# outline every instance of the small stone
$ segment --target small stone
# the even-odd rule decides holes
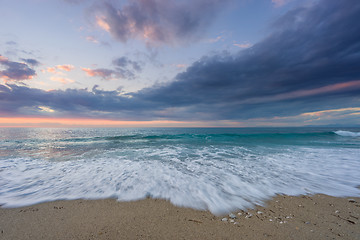
[[[336,209],[335,213],[339,213],[341,211],[337,210]]]
[[[278,223],[283,224],[283,222],[281,221]]]
[[[305,222],[305,224],[310,224],[310,222]]]
[[[257,214],[263,214],[263,212],[259,211],[257,211]]]
[[[290,216],[286,216],[287,220],[288,219],[292,218]]]
[[[229,221],[232,223],[236,222],[232,219]]]
[[[268,220],[271,222],[274,220],[270,219]]]
[[[240,224],[238,222],[234,222],[234,225]]]
[[[241,216],[243,214],[240,212],[236,214],[240,215],[238,216]]]
[[[227,218],[222,218],[221,222],[222,221],[224,221],[224,222],[228,220]]]
[[[245,218],[251,218],[253,216],[250,212]]]
[[[352,199],[349,199],[347,200],[351,203],[356,203],[356,200]]]
[[[230,213],[229,216],[231,219],[235,219],[236,217],[237,216],[232,213]]]

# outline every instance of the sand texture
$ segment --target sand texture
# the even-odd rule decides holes
[[[132,202],[118,202],[112,199],[100,200],[82,200],[49,202],[22,208],[0,208],[0,239],[123,239],[259,239],[360,239],[360,198],[338,198],[322,195],[292,197],[279,195],[267,203],[264,207],[258,206],[254,209],[243,211],[234,211],[232,216],[214,216],[210,212],[198,211],[192,209],[177,207],[164,200],[148,199]]]

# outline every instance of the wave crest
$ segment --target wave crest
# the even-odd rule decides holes
[[[335,131],[334,133],[341,136],[348,137],[360,137],[360,132],[353,132],[349,131],[337,130],[339,131]]]

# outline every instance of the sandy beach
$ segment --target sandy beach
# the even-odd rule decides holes
[[[279,195],[266,203],[264,207],[260,206],[244,211],[234,211],[233,215],[215,216],[209,212],[177,207],[165,200],[147,199],[131,202],[118,202],[112,199],[100,200],[81,200],[48,202],[21,208],[0,208],[0,239],[154,239],[360,239],[360,228],[359,224],[360,212],[360,198],[338,198],[322,195],[292,197]]]

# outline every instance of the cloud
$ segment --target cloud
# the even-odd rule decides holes
[[[11,84],[3,85],[0,84],[0,112],[5,114],[8,116],[40,116],[50,114],[47,112],[41,111],[40,106],[53,110],[52,116],[57,117],[68,117],[73,118],[77,116],[86,117],[93,117],[109,118],[118,117],[124,119],[130,119],[135,112],[140,109],[144,110],[145,104],[139,104],[138,107],[136,103],[129,104],[130,99],[122,94],[120,91],[106,91],[99,89],[96,85],[92,90],[82,89],[55,90],[49,91]],[[141,119],[143,114],[139,112],[138,115]]]
[[[56,68],[60,70],[66,71],[68,72],[74,69],[75,67],[73,65],[67,64],[63,64],[65,65],[57,65]]]
[[[184,68],[188,67],[188,65],[186,64],[176,64],[174,66],[177,68],[181,68],[179,69]]]
[[[100,42],[94,37],[92,36],[87,36],[86,39],[87,41],[97,44]]]
[[[288,0],[271,0],[271,1],[276,7],[280,7],[284,5],[290,1]]]
[[[86,1],[84,0],[62,0],[65,2],[72,4],[78,4]]]
[[[47,67],[46,71],[50,73],[57,73],[55,67]]]
[[[9,45],[17,45],[17,42],[13,41],[7,41],[6,44]]]
[[[249,43],[234,43],[233,45],[240,48],[249,48],[253,46],[253,44]]]
[[[352,23],[359,20],[360,9],[355,0],[350,0],[343,2],[328,0],[306,8],[301,7],[288,12],[275,23],[273,33],[262,41],[252,47],[233,55],[223,54],[203,58],[188,67],[186,71],[178,75],[173,82],[162,86],[145,89],[134,95],[150,102],[156,102],[165,109],[173,109],[165,113],[175,118],[194,116],[205,119],[245,119],[272,115],[279,116],[298,114],[302,112],[316,111],[329,108],[355,107],[360,105],[360,87],[359,83],[360,75],[360,26]]]
[[[62,65],[57,65],[54,67],[48,67],[44,70],[40,70],[43,72],[47,72],[59,75],[63,75],[64,73],[60,71],[57,70],[60,70],[68,72],[71,71],[76,67],[70,64],[64,64]]]
[[[140,63],[135,61],[133,61],[129,59],[126,57],[121,57],[114,60],[113,59],[113,64],[117,67],[122,69],[129,68],[127,67],[131,66],[133,70],[137,72],[141,72],[142,71],[142,67]]]
[[[93,77],[100,77],[107,80],[112,78],[113,75],[116,75],[116,72],[112,70],[108,69],[98,68],[99,69],[82,68],[82,69],[88,76]]]
[[[58,82],[63,84],[67,84],[74,83],[75,81],[71,79],[62,77],[51,76],[53,77],[50,77],[50,81],[51,80],[55,82]]]
[[[0,66],[2,66],[6,69],[0,71],[0,79],[4,80],[5,81],[18,81],[31,79],[36,75],[36,71],[29,67],[26,63],[14,62],[5,57],[0,55]]]
[[[0,85],[0,112],[10,115],[31,114],[40,106],[45,106],[64,116],[80,116],[132,120],[157,120],[161,119],[195,121],[211,121],[218,120],[252,122],[260,121],[264,125],[270,118],[272,125],[276,122],[292,125],[322,123],[326,124],[344,122],[348,124],[358,124],[360,101],[360,24],[353,24],[359,20],[360,8],[356,0],[339,1],[335,0],[324,0],[310,7],[300,7],[285,14],[273,26],[272,34],[250,48],[244,49],[235,54],[217,54],[201,58],[175,77],[172,82],[143,89],[137,92],[124,94],[119,91],[104,91],[95,86],[92,90],[82,89],[59,90],[48,92],[23,86],[9,85]],[[88,74],[107,77],[115,74],[116,68],[129,67],[133,70],[132,62],[125,58],[114,59],[114,70],[88,69]],[[341,118],[341,113],[347,120]]]
[[[97,68],[99,69],[82,68],[82,69],[88,76],[93,77],[100,77],[106,80],[114,79],[118,78],[125,79],[133,79],[136,77],[136,73],[140,73],[142,71],[142,67],[143,63],[131,60],[128,58],[123,56],[123,57],[118,58],[113,60],[112,63],[114,65],[115,69],[111,69]]]
[[[183,42],[200,38],[205,29],[209,26],[217,12],[224,6],[227,0],[198,0],[194,1],[186,0],[182,1],[170,0],[166,1],[160,0],[132,0],[120,7],[113,2],[107,1],[103,1],[89,9],[89,14],[95,21],[98,26],[112,35],[116,39],[122,42],[125,42],[130,39],[140,39],[151,45],[168,44],[173,44]]]
[[[35,59],[26,59],[22,58],[21,60],[25,62],[27,64],[33,67],[39,66],[40,64],[40,62]]]
[[[44,106],[39,106],[38,108],[40,111],[54,113],[52,112],[56,112],[54,110],[48,107]]]
[[[224,37],[222,36],[217,36],[216,38],[208,39],[208,42],[211,43],[215,43],[220,41],[224,41]]]
[[[4,63],[8,61],[8,58],[4,57],[5,56],[0,55],[0,63]]]

